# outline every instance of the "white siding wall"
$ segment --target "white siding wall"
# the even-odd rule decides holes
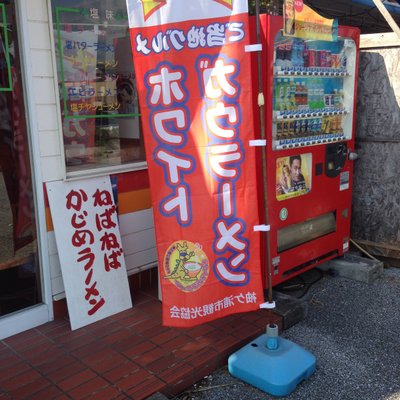
[[[60,122],[57,105],[56,88],[56,73],[54,70],[54,54],[52,50],[52,44],[51,40],[52,30],[49,23],[49,18],[47,4],[47,0],[28,0],[27,5],[28,28],[30,43],[30,59],[33,73],[32,80],[38,125],[37,130],[39,137],[41,160],[40,164],[43,180],[45,182],[62,179],[64,174],[63,167],[63,159],[61,155],[61,143]]]
[[[62,139],[60,112],[56,93],[57,87],[55,54],[53,50],[53,44],[51,36],[53,32],[49,19],[47,0],[30,0],[25,2],[27,6],[27,22],[30,44],[29,42],[30,53],[28,57],[32,68],[32,83],[37,125],[32,131],[38,132],[40,147],[40,163],[43,182],[62,180],[64,175],[61,137]],[[154,225],[151,209],[120,216],[120,227],[127,268],[129,274],[152,267],[157,264],[157,257],[155,248]],[[48,241],[52,289],[52,293],[55,299],[64,298],[64,289],[54,232],[48,232]]]

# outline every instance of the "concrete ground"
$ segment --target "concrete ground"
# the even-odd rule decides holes
[[[313,376],[299,385],[293,393],[285,399],[294,400],[400,400],[400,269],[390,268],[384,270],[383,276],[371,283],[364,283],[337,276],[325,275],[309,289],[304,298],[308,303],[308,312],[306,317],[300,322],[282,333],[282,337],[289,339],[311,351],[317,357],[317,369]],[[247,399],[271,399],[275,398],[248,385],[230,376],[225,366],[180,395],[178,399],[203,399],[212,400]]]

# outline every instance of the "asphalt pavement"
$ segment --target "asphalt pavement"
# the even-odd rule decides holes
[[[300,384],[286,399],[297,400],[400,400],[400,268],[385,268],[382,277],[369,284],[326,274],[317,282],[310,287],[303,297],[308,302],[308,312],[304,319],[280,335],[284,338],[291,340],[314,354],[317,360],[317,371],[308,379]],[[194,399],[220,400],[241,399],[277,399],[231,376],[225,366],[177,397],[181,400]]]

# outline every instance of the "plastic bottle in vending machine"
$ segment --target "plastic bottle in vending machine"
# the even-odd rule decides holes
[[[308,88],[308,107],[311,111],[312,110],[316,108],[315,103],[315,83],[314,79],[310,79],[309,81]]]
[[[297,65],[300,67],[304,67],[304,53],[305,45],[303,40],[299,39],[298,42],[297,49],[298,53],[297,58]]]
[[[290,81],[290,109],[292,110],[296,110],[297,105],[296,104],[296,97],[295,99],[296,93],[296,84],[293,78],[291,78]]]
[[[292,45],[291,58],[291,63],[293,67],[297,67],[298,65],[298,43],[297,39],[293,39]]]
[[[323,109],[325,106],[324,96],[325,94],[324,81],[321,79],[319,79],[318,82],[318,109]]]
[[[291,59],[292,55],[292,44],[289,40],[288,42],[284,44],[284,59],[283,68],[286,69],[290,69],[293,63]]]
[[[333,106],[338,109],[342,107],[342,104],[341,97],[337,89],[334,89],[333,98]]]
[[[274,109],[275,111],[279,111],[280,109],[280,91],[282,78],[279,78],[275,80],[274,91]]]
[[[308,103],[308,89],[305,82],[302,82],[301,87],[301,105],[306,106]]]
[[[283,97],[281,106],[282,110],[286,111],[289,110],[290,106],[290,89],[289,78],[288,80],[287,78],[283,80]]]
[[[308,68],[309,66],[309,52],[307,43],[304,43],[303,58],[303,64],[305,68]]]
[[[343,70],[347,70],[347,57],[345,51],[342,51],[340,55],[340,69]]]
[[[339,108],[342,109],[344,108],[344,90],[342,89],[339,90],[339,95],[340,101]]]
[[[282,67],[284,63],[284,46],[283,48],[282,44],[277,44],[276,48],[275,59],[275,66],[280,67]]]
[[[302,89],[301,91],[301,83],[299,81],[296,83],[295,90],[295,100],[296,108],[297,110],[302,103],[301,102]]]
[[[315,84],[314,93],[314,101],[315,101],[314,105],[314,109],[318,109],[320,107],[320,103],[319,92],[320,86],[319,79],[315,79],[314,84]]]

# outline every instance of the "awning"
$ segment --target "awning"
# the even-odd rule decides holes
[[[400,0],[383,0],[382,2],[390,13],[396,14],[400,14]],[[353,0],[350,2],[360,4],[371,7],[375,7],[374,1],[370,0]]]

